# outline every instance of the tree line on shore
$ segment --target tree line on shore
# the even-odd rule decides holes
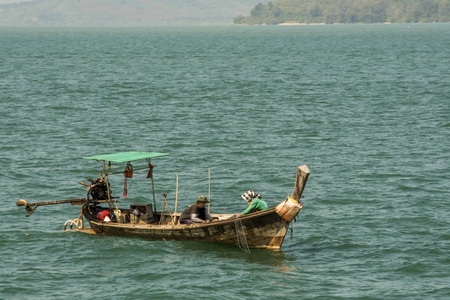
[[[260,24],[303,23],[323,23],[327,24],[340,23],[406,23],[429,22],[450,22],[450,0],[281,0],[264,4],[260,3],[251,10],[250,16],[239,15],[234,20],[234,24],[247,24],[251,25]]]

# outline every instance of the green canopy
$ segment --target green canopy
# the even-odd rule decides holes
[[[93,156],[88,157],[84,157],[84,159],[98,160],[102,161],[121,162],[126,162],[138,160],[143,159],[152,158],[156,157],[170,155],[167,153],[143,152],[135,152],[129,151],[131,152],[124,152],[109,154]]]

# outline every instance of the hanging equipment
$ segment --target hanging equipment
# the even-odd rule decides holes
[[[124,184],[124,192],[123,194],[125,200],[127,197],[127,178],[132,178],[133,176],[133,170],[132,165],[128,162],[125,169],[124,174],[125,179]]]
[[[146,178],[150,178],[153,179],[153,173],[152,175],[154,165],[153,167],[153,165],[149,163],[149,170]]]

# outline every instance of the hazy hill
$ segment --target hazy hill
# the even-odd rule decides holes
[[[264,4],[258,4],[251,11],[250,17],[241,15],[235,18],[235,24],[269,24],[292,23],[382,23],[387,22],[398,23],[431,22],[450,22],[450,0],[280,0]]]
[[[240,14],[248,14],[253,7],[260,2],[267,3],[267,1],[255,0],[35,0],[20,3],[0,4],[0,26],[128,26],[171,25],[220,25],[233,24],[233,18]]]

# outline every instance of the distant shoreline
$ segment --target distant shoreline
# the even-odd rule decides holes
[[[360,22],[350,23],[308,23],[288,22],[284,22],[286,23],[270,24],[265,23],[257,24],[235,24],[233,25],[242,26],[308,26],[329,25],[364,25],[362,24],[369,25],[375,25],[379,24],[383,25],[398,24],[437,24],[439,23],[446,24],[450,23],[450,22],[422,22],[400,23],[389,22],[377,23],[364,23]]]
[[[326,23],[307,23],[291,22],[287,22],[283,23],[276,24],[276,25],[285,26],[297,26],[314,25],[326,25]]]

